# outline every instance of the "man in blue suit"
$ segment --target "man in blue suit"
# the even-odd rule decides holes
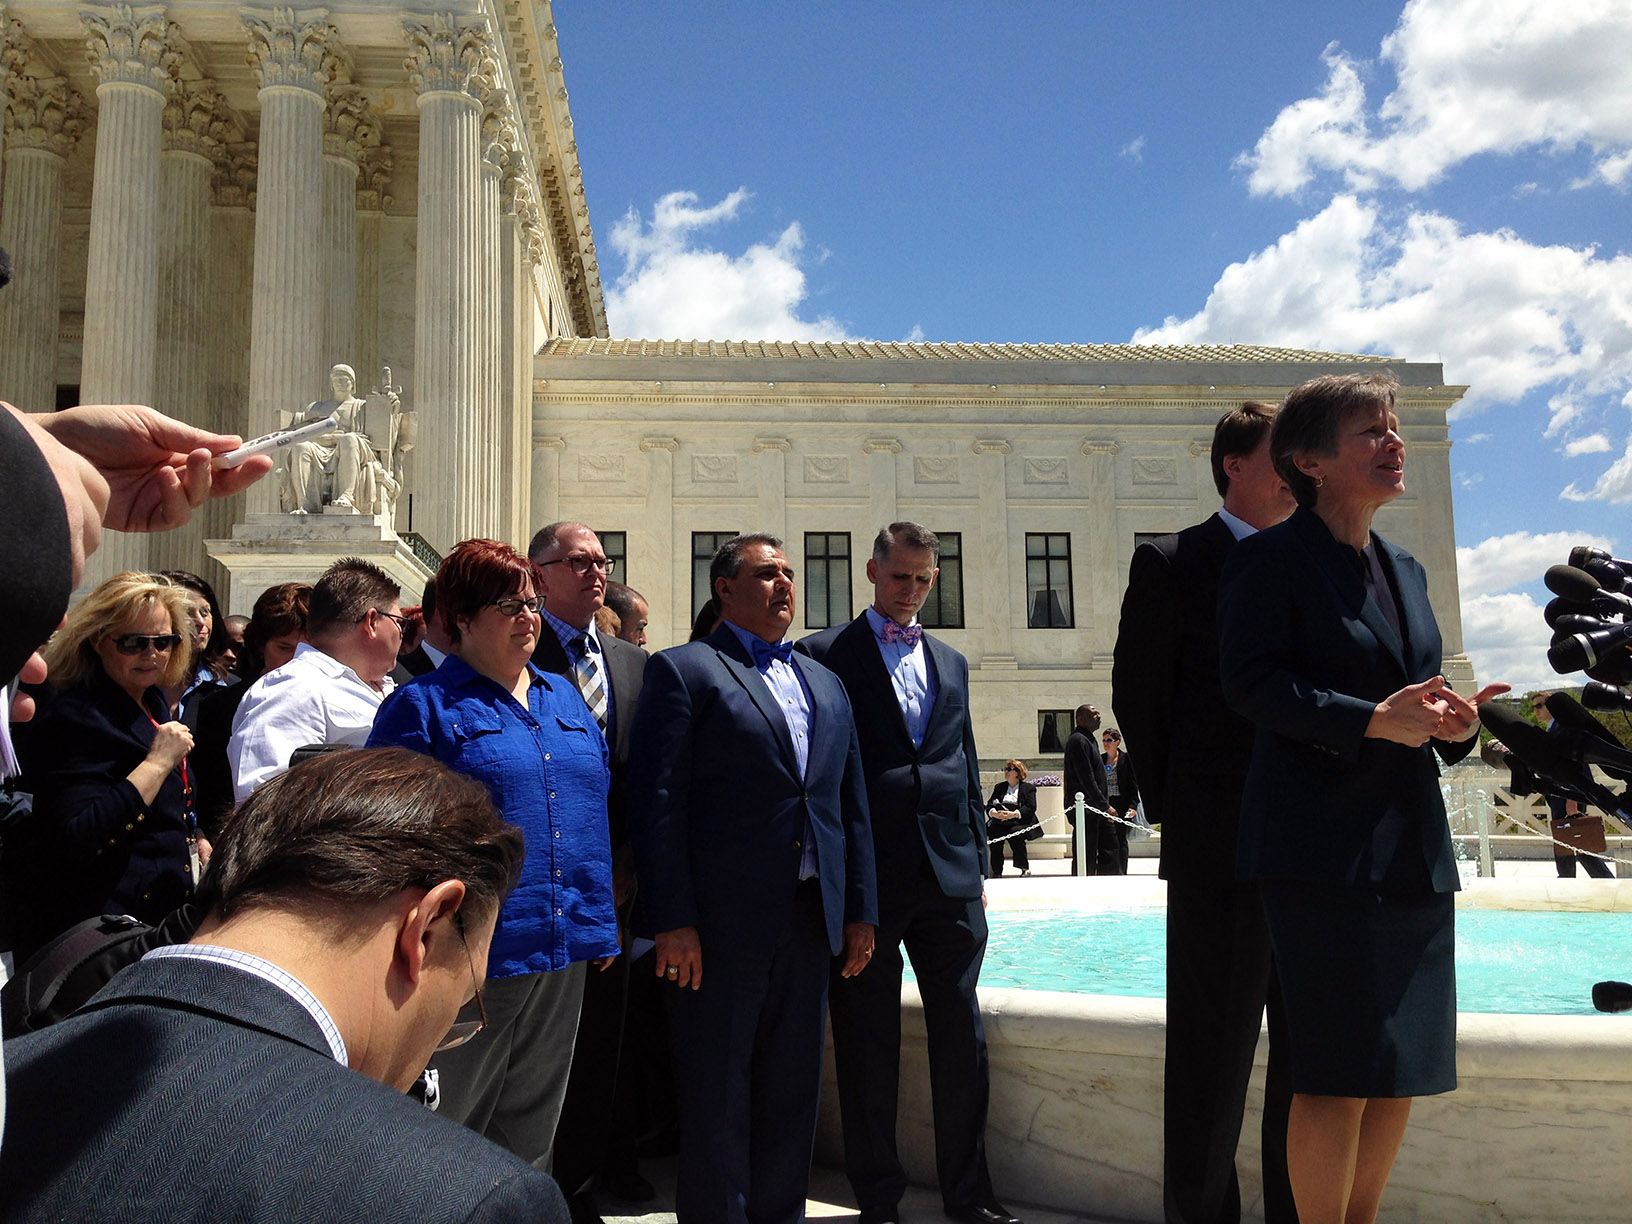
[[[988,1054],[975,991],[988,933],[984,913],[985,821],[968,697],[968,662],[956,650],[924,633],[916,618],[938,575],[938,539],[919,523],[897,522],[878,532],[865,572],[875,591],[874,603],[853,621],[806,638],[796,648],[833,670],[850,695],[861,743],[879,886],[878,956],[864,975],[831,978],[830,998],[847,1170],[865,1224],[897,1221],[906,1179],[896,1144],[903,941],[914,966],[928,1034],[938,1177],[947,1216],[973,1224],[1019,1224],[995,1198],[984,1150],[989,1090]]]
[[[863,971],[872,957],[877,911],[872,842],[856,730],[845,689],[827,669],[808,660],[795,661],[785,638],[794,610],[794,575],[776,536],[737,536],[722,545],[711,563],[711,580],[723,620],[710,637],[657,654],[648,665],[631,735],[628,808],[644,924],[656,937],[656,972],[673,986],[668,999],[682,1138],[675,1206],[682,1224],[792,1224],[803,1218],[820,1089],[824,1002],[832,957],[840,956],[846,977]]]

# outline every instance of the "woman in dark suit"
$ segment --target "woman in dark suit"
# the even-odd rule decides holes
[[[1260,887],[1288,1018],[1294,1092],[1288,1139],[1290,1181],[1303,1224],[1373,1221],[1408,1121],[1411,1098],[1456,1087],[1453,895],[1458,883],[1435,759],[1458,761],[1476,742],[1478,704],[1507,688],[1494,684],[1469,700],[1451,691],[1440,672],[1442,648],[1421,564],[1369,530],[1374,513],[1403,492],[1405,448],[1394,411],[1395,382],[1385,375],[1345,375],[1316,379],[1292,390],[1277,414],[1270,440],[1272,461],[1300,504],[1290,520],[1240,541],[1224,572],[1218,600],[1223,695],[1258,728],[1241,811],[1238,873]]]
[[[1114,814],[1125,820],[1131,820],[1139,802],[1138,784],[1131,757],[1122,748],[1122,736],[1116,728],[1107,728],[1102,736],[1104,751],[1101,756],[1106,775],[1108,807]],[[1130,827],[1117,821],[1101,820],[1102,843],[1099,849],[1099,874],[1128,875]]]
[[[1024,780],[1028,771],[1021,761],[1011,759],[1005,763],[1005,779],[994,787],[987,804],[987,824],[991,877],[1001,876],[1004,870],[1004,845],[1011,846],[1015,865],[1023,876],[1031,876],[1026,843],[1032,831],[1037,828],[1035,786]],[[1022,835],[999,839],[1017,833]]]
[[[194,888],[193,851],[206,860],[209,845],[198,840],[186,757],[192,746],[191,732],[173,717],[162,690],[190,675],[191,641],[189,610],[182,588],[150,574],[122,573],[101,584],[73,609],[44,652],[51,680],[59,689],[20,738],[19,755],[36,808],[24,846],[26,901],[18,908],[17,959],[79,921],[101,913],[128,914],[154,924],[191,897]],[[12,874],[23,864],[7,864]]]

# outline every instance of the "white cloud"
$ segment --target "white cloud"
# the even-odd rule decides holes
[[[1624,68],[1632,56],[1632,7],[1619,0],[1410,0],[1393,32],[1381,44],[1380,63],[1394,71],[1394,87],[1371,114],[1366,106],[1365,66],[1332,44],[1324,52],[1328,76],[1321,93],[1286,106],[1239,165],[1249,172],[1249,189],[1256,195],[1293,195],[1321,173],[1339,173],[1350,190],[1366,190],[1387,179],[1415,191],[1435,181],[1448,168],[1477,155],[1536,148],[1564,151],[1586,147],[1596,159],[1590,180],[1618,186],[1632,173],[1632,76]]]
[[[1603,433],[1596,433],[1591,435],[1568,442],[1564,448],[1564,453],[1567,458],[1572,458],[1586,454],[1608,453],[1613,449],[1609,440]]]
[[[696,192],[675,191],[660,198],[648,224],[633,208],[612,226],[608,243],[626,261],[623,271],[605,293],[609,325],[614,334],[634,338],[740,340],[850,339],[840,322],[824,315],[813,320],[800,317],[799,308],[809,294],[802,263],[805,236],[797,221],[787,226],[772,242],[751,244],[740,256],[718,251],[700,242],[701,231],[735,219],[752,194],[740,188],[716,204],[698,208]]]
[[[1499,594],[1538,581],[1551,565],[1567,563],[1571,549],[1579,544],[1613,552],[1613,541],[1601,536],[1568,532],[1533,533],[1521,531],[1488,538],[1476,545],[1456,548],[1458,583],[1463,604],[1465,625],[1470,600]]]
[[[920,325],[914,324],[904,339],[903,343],[921,343],[925,341],[925,333]]]
[[[1473,388],[1451,416],[1460,416],[1484,404],[1514,400],[1537,388],[1560,382],[1583,394],[1621,393],[1632,380],[1632,256],[1601,257],[1591,248],[1535,245],[1508,231],[1465,233],[1456,221],[1433,212],[1412,212],[1399,222],[1386,219],[1379,205],[1345,193],[1270,246],[1225,269],[1199,313],[1136,332],[1136,343],[1227,342],[1251,335],[1265,343],[1443,361],[1448,378]],[[1554,404],[1553,434],[1579,411],[1563,400]]]
[[[1119,155],[1135,162],[1142,162],[1142,153],[1146,143],[1146,136],[1140,135],[1122,147],[1119,151]]]
[[[1558,686],[1559,679],[1545,659],[1551,636],[1540,607],[1529,595],[1515,593],[1464,598],[1461,605],[1464,643],[1480,685],[1504,681],[1520,693]]]
[[[1491,441],[1493,436],[1492,434],[1485,432],[1482,432],[1473,434],[1461,440],[1464,445],[1476,445]]]
[[[1589,489],[1580,489],[1574,481],[1559,494],[1563,499],[1578,502],[1600,500],[1621,504],[1632,502],[1632,442],[1629,442],[1626,452],[1607,469]]]

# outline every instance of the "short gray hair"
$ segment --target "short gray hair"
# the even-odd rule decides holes
[[[1307,381],[1289,391],[1277,412],[1270,432],[1270,453],[1275,470],[1286,483],[1301,507],[1314,507],[1318,496],[1318,485],[1295,465],[1297,455],[1333,456],[1337,450],[1339,432],[1345,422],[1360,411],[1381,406],[1393,412],[1399,385],[1390,373],[1368,374],[1327,375]]]
[[[886,562],[893,547],[898,546],[910,549],[931,551],[937,563],[939,558],[939,543],[936,534],[920,524],[910,521],[898,521],[880,529],[873,542],[873,560],[881,565]]]

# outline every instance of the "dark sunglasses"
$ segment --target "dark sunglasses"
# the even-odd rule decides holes
[[[174,633],[162,635],[125,634],[111,639],[114,646],[119,653],[129,656],[139,656],[150,648],[161,653],[167,652],[179,646],[182,640],[180,635]]]
[[[476,979],[473,960],[470,953],[462,913],[456,912],[453,917],[456,929],[466,952],[479,1019],[454,1022],[436,1048],[436,1052],[448,1050],[465,1044],[486,1028],[487,1018],[479,984]]]
[[[529,598],[514,597],[496,601],[491,601],[485,605],[497,609],[503,617],[514,617],[524,608],[531,613],[537,613],[543,605],[543,599],[536,596]]]

